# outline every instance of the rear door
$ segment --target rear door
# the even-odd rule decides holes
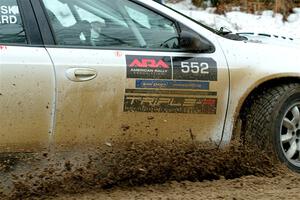
[[[48,142],[52,132],[52,115],[55,93],[53,66],[50,58],[46,50],[42,45],[42,40],[29,1],[5,0],[0,0],[0,128],[0,151],[31,151],[37,149],[48,147]],[[26,15],[23,11],[26,10]]]
[[[202,37],[200,32],[181,25],[175,20],[150,8],[144,4],[126,0],[111,1],[101,0],[43,0],[43,5],[56,43],[46,46],[55,66],[57,85],[57,98],[55,140],[57,144],[71,144],[95,142],[99,143],[112,140],[185,139],[196,139],[200,141],[220,140],[227,106],[228,92],[228,69],[222,52],[213,36],[209,38]],[[184,30],[200,37],[207,42],[213,43],[214,48],[198,53],[190,53],[180,47],[179,33]],[[183,17],[170,11],[176,16]]]

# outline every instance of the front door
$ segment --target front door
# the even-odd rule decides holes
[[[178,139],[195,139],[201,141],[217,140],[221,138],[228,98],[228,71],[225,59],[219,46],[214,41],[214,48],[200,53],[190,53],[181,48],[178,34],[184,29],[192,34],[199,35],[196,31],[182,26],[173,19],[157,12],[145,5],[127,0],[110,1],[104,0],[43,0],[48,18],[53,31],[56,43],[46,47],[55,65],[57,84],[56,122],[55,137],[57,144],[71,144],[95,142],[103,144],[112,140],[138,140],[161,139],[167,140]]]

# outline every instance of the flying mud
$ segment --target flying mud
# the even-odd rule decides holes
[[[30,154],[2,156],[1,164],[1,199],[43,199],[53,197],[57,197],[63,194],[84,194],[90,191],[105,190],[117,187],[129,187],[156,184],[163,184],[168,182],[193,181],[191,182],[234,179],[251,175],[266,177],[273,177],[279,174],[279,165],[270,158],[264,152],[253,149],[249,149],[237,145],[223,149],[209,147],[205,145],[193,142],[181,142],[177,141],[167,142],[162,142],[152,141],[144,143],[108,143],[104,147],[85,148],[77,149],[71,152]]]

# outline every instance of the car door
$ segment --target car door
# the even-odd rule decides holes
[[[0,152],[31,151],[42,148],[47,148],[52,131],[52,115],[55,92],[53,66],[50,58],[45,48],[42,47],[42,42],[35,19],[34,14],[31,8],[29,1],[5,0],[0,0],[0,128]],[[24,14],[23,9],[26,9],[26,16]]]
[[[157,139],[162,140],[171,140],[176,139],[206,141],[220,141],[222,133],[228,100],[229,76],[225,58],[213,34],[179,14],[157,4],[155,9],[144,3],[125,0],[112,1],[98,0],[43,0],[43,4],[55,41],[53,45],[48,45],[47,49],[55,66],[57,85],[57,94],[55,140],[57,144],[70,145],[95,142],[102,144],[108,141],[147,140]],[[189,35],[193,35],[209,47],[201,52],[193,52],[180,46],[179,34],[185,32]],[[169,15],[158,12],[158,8],[165,10]],[[191,23],[193,28],[187,27],[187,22]],[[203,37],[201,30],[205,33]]]

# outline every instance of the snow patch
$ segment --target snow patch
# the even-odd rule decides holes
[[[167,5],[192,18],[211,27],[218,29],[225,27],[230,30],[234,32],[248,32],[263,33],[282,36],[291,37],[296,39],[300,39],[300,8],[293,8],[294,13],[287,18],[287,22],[283,22],[283,16],[270,10],[264,11],[260,14],[250,14],[241,12],[236,10],[226,13],[226,15],[218,15],[213,13],[213,9],[209,8],[204,10],[205,9],[197,8],[191,4],[191,0],[185,0],[175,4],[169,3]]]

